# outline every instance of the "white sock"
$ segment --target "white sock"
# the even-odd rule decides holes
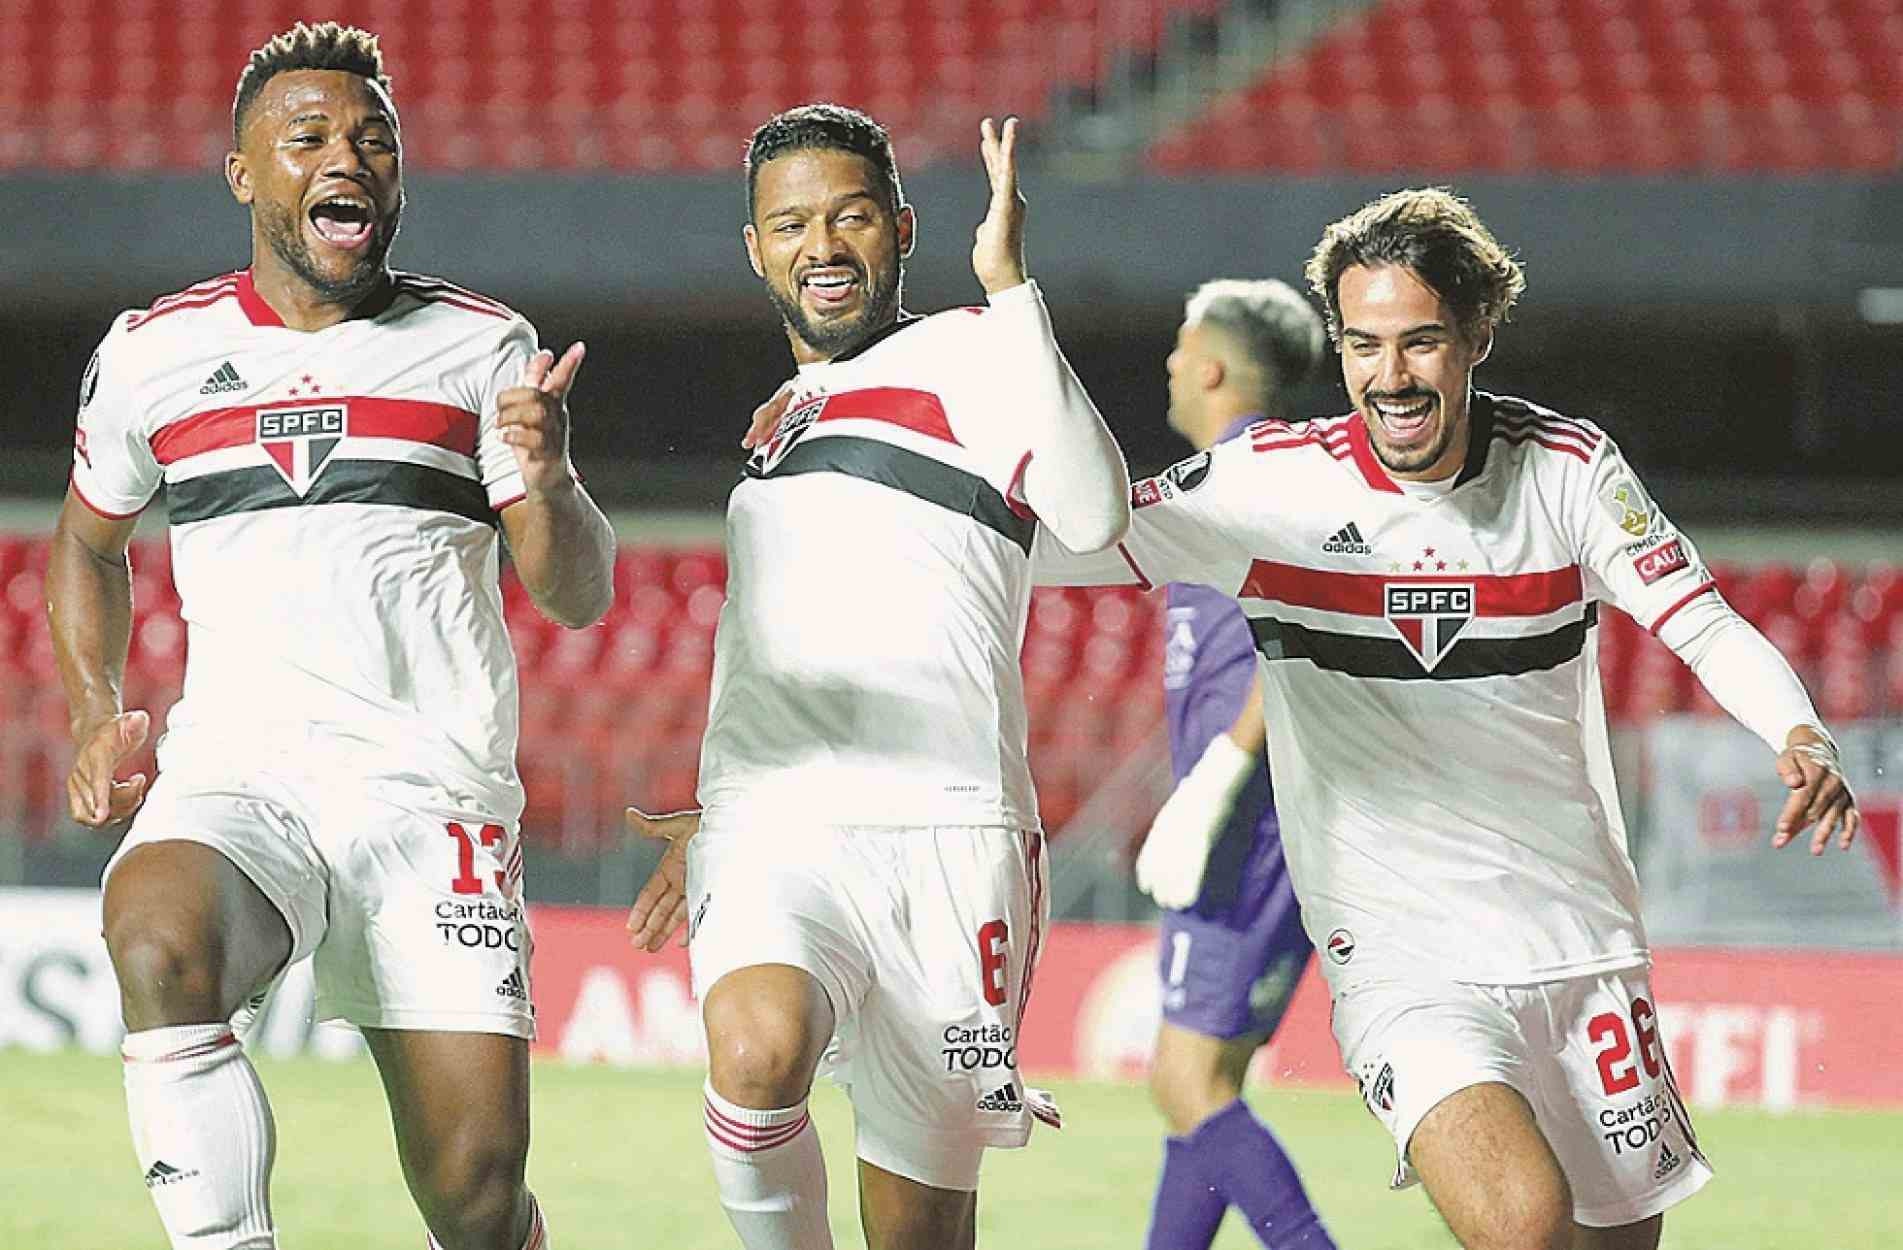
[[[720,1201],[746,1250],[833,1250],[827,1215],[827,1183],[820,1143],[804,1100],[791,1107],[773,1110],[744,1109],[723,1099],[708,1083],[705,1087],[704,1121]]]
[[[552,1250],[552,1244],[548,1237],[538,1204],[532,1193],[529,1197],[532,1216],[530,1230],[521,1250]],[[426,1240],[429,1250],[442,1250],[440,1243],[426,1231]]]
[[[123,1041],[124,1077],[132,1136],[138,1162],[173,1250],[275,1250],[277,1244],[269,1210],[268,1183],[275,1150],[274,1122],[259,1078],[227,1023],[158,1028],[128,1034]]]

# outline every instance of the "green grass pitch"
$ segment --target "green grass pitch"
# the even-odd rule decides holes
[[[542,1063],[535,1070],[535,1122],[530,1174],[559,1250],[725,1250],[736,1245],[716,1204],[701,1141],[698,1072],[637,1072]],[[1895,1197],[1903,1165],[1903,1114],[1707,1111],[1697,1117],[1700,1134],[1718,1169],[1718,1180],[1667,1218],[1664,1250],[1870,1250],[1903,1244],[1903,1198]],[[0,1247],[56,1247],[66,1250],[162,1250],[165,1243],[137,1176],[128,1139],[116,1060],[76,1054],[39,1055],[0,1051],[0,1100],[9,1130],[0,1137]],[[1159,1149],[1159,1126],[1140,1085],[1069,1083],[1056,1086],[1068,1126],[1056,1134],[1040,1127],[1028,1150],[991,1155],[980,1194],[980,1246],[1056,1250],[1141,1247]],[[372,1250],[417,1250],[423,1238],[400,1179],[379,1086],[368,1062],[266,1061],[259,1063],[280,1126],[274,1205],[285,1245],[301,1250],[347,1245]],[[1418,1191],[1386,1193],[1388,1146],[1378,1127],[1350,1094],[1275,1090],[1251,1098],[1293,1153],[1318,1207],[1344,1250],[1447,1250],[1454,1245]],[[850,1112],[838,1092],[826,1086],[813,1100],[832,1175],[834,1226],[841,1249],[860,1245],[851,1183]],[[1231,1250],[1257,1245],[1233,1214],[1216,1245]]]

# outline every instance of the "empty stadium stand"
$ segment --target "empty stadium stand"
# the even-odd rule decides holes
[[[1340,23],[1152,145],[1149,162],[1161,172],[1449,172],[1601,174],[1883,172],[1903,165],[1903,0],[1389,0]]]
[[[750,130],[773,111],[812,99],[833,99],[866,108],[893,129],[908,167],[949,155],[969,160],[976,117],[990,110],[1042,117],[1055,88],[1092,81],[1112,57],[1153,46],[1175,11],[1215,8],[1213,0],[899,0],[867,10],[832,0],[557,0],[532,6],[489,0],[348,0],[318,8],[293,0],[0,0],[0,168],[214,170],[227,147],[232,88],[250,50],[298,19],[336,18],[379,32],[405,122],[408,160],[420,169],[729,170],[737,168]]]
[[[585,631],[567,631],[541,618],[513,578],[504,580],[508,622],[522,672],[521,766],[530,801],[524,827],[543,844],[581,851],[617,834],[620,806],[636,799],[668,808],[691,805],[725,565],[717,548],[627,548],[618,557],[616,603],[605,624]],[[1161,728],[1162,598],[1133,591],[1037,591],[1028,621],[1023,661],[1031,710],[1031,753],[1044,816],[1051,829],[1061,829],[1091,786]],[[1820,559],[1807,566],[1718,566],[1713,571],[1729,600],[1791,657],[1830,721],[1903,713],[1903,570],[1885,564],[1853,570]],[[47,837],[63,824],[63,780],[70,760],[65,707],[44,622],[43,575],[49,543],[41,536],[0,535],[0,824]],[[1607,708],[1615,724],[1631,726],[1670,713],[1721,714],[1673,655],[1620,612],[1601,613],[1601,663]],[[164,542],[140,541],[134,551],[136,618],[126,677],[126,703],[150,709],[160,725],[181,681],[185,640]]]

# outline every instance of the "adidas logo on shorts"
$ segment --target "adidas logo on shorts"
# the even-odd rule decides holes
[[[1655,1181],[1662,1181],[1682,1164],[1683,1159],[1672,1151],[1668,1144],[1661,1141],[1659,1159],[1654,1171],[1653,1177]]]
[[[1350,522],[1322,543],[1321,550],[1325,553],[1364,556],[1373,554],[1373,547],[1364,541],[1356,523]]]
[[[521,974],[519,969],[515,969],[497,986],[495,992],[498,996],[511,998],[526,1002],[528,998]]]
[[[1024,1104],[1016,1088],[1015,1083],[1011,1082],[981,1097],[976,1104],[976,1109],[982,1111],[1017,1113],[1023,1110]]]

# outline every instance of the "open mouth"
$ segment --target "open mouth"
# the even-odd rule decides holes
[[[355,250],[367,244],[375,233],[376,215],[369,201],[345,196],[333,196],[320,201],[309,210],[309,218],[317,235],[331,246],[346,250]]]
[[[800,286],[803,293],[819,308],[832,309],[844,307],[856,297],[861,285],[857,271],[843,267],[825,267],[808,270],[801,278]]]
[[[1411,442],[1423,436],[1427,431],[1435,406],[1435,398],[1431,395],[1412,394],[1394,397],[1369,398],[1368,403],[1391,440],[1398,443]]]

